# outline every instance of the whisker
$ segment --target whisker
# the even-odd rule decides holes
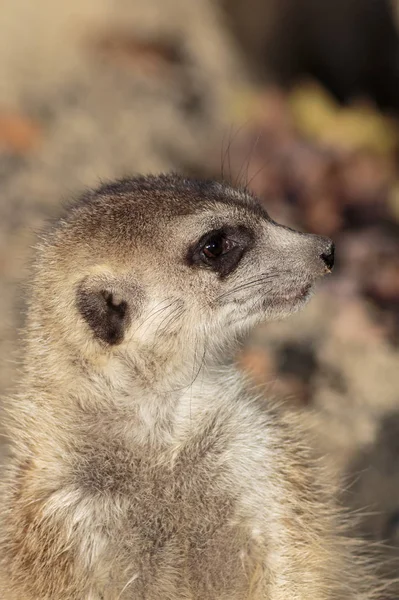
[[[256,177],[268,166],[269,162],[265,162],[263,166],[259,168],[247,183],[246,188],[248,191],[249,187]]]
[[[262,133],[260,130],[256,138],[247,154],[239,171],[236,184],[237,186],[241,187],[241,178],[244,173],[244,165],[246,164],[246,183],[243,187],[244,189],[248,189],[248,178],[249,166],[253,155],[258,145]]]
[[[198,369],[194,377],[191,382],[187,385],[182,387],[183,388],[177,388],[169,391],[172,392],[170,393],[181,391],[183,391],[189,388],[194,384],[201,372],[203,366],[205,362],[206,352],[206,342],[205,340],[204,347],[204,348],[200,364]],[[195,359],[193,364],[195,365]]]
[[[224,157],[225,139],[226,131],[224,131],[223,134],[221,145],[220,153],[221,169],[221,176],[223,182],[225,180],[224,175]]]
[[[174,313],[166,324],[162,330],[162,333],[166,333],[164,332],[172,328],[180,319],[186,311],[185,309],[181,309],[180,311]]]
[[[230,149],[235,136],[238,134],[236,133],[233,138],[231,134],[232,132],[232,126],[231,124],[229,136],[229,141],[227,147],[228,168],[229,180],[230,183],[232,179],[231,168],[231,162]]]
[[[265,282],[274,277],[275,276],[269,276],[267,277],[257,278],[244,283],[237,286],[232,289],[225,292],[216,297],[214,301],[218,301],[234,293],[243,289],[245,289],[254,285],[260,284]]]
[[[224,298],[229,295],[257,284],[262,284],[273,279],[278,275],[290,272],[287,270],[283,271],[274,269],[262,275],[252,278],[230,290],[228,290],[215,298],[214,301],[217,301]]]
[[[247,164],[246,179],[245,185],[243,189],[248,190],[248,181],[249,171],[250,161],[252,160],[253,154],[257,151],[258,145],[263,133],[264,132],[260,131],[259,132],[254,143],[252,152],[251,153],[250,159]]]
[[[158,326],[155,332],[155,338],[160,331],[164,333],[171,325],[174,321],[182,315],[185,310],[181,305],[181,301],[182,300],[178,299],[179,304],[172,309],[169,314],[166,315]]]
[[[248,124],[249,120],[248,120],[242,124],[238,128],[232,136],[233,127],[232,123],[229,128],[229,139],[225,153],[223,159],[223,172],[224,170],[224,164],[227,156],[228,166],[228,174],[229,178],[228,180],[231,184],[232,182],[231,161],[230,150],[234,141],[242,130]]]
[[[193,369],[192,368],[193,383],[195,380],[195,365],[197,360],[198,348],[198,335],[196,335],[195,346],[194,354]],[[190,394],[189,411],[189,416],[190,426],[191,428],[192,418],[192,403],[193,385],[191,384]]]
[[[239,291],[244,290],[242,289],[247,290],[253,288],[257,288],[264,285],[272,280],[271,278],[266,278],[268,279],[260,280],[262,281],[252,282],[252,283],[242,287]],[[238,290],[233,290],[232,293],[237,291]]]
[[[139,330],[147,323],[147,329],[151,325],[155,318],[155,317],[175,304],[179,299],[174,300],[167,305],[160,308],[157,308],[168,299],[164,299],[156,305],[150,313],[138,327],[132,332],[131,337],[129,344],[133,343],[134,337]]]

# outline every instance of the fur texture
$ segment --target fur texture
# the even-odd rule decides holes
[[[4,600],[330,600],[369,598],[368,586],[342,529],[332,496],[307,449],[303,431],[292,416],[257,397],[231,361],[239,342],[257,322],[286,316],[304,305],[314,281],[331,267],[333,247],[328,239],[298,233],[275,224],[250,195],[213,182],[194,182],[173,175],[122,180],[89,193],[73,205],[43,240],[38,249],[26,330],[26,356],[19,394],[8,401],[8,424],[12,453],[6,481],[0,532],[0,597]]]

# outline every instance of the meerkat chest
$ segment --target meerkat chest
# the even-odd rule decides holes
[[[228,598],[257,597],[248,595],[253,582],[252,574],[258,573],[262,561],[259,543],[253,539],[253,527],[240,517],[242,487],[235,481],[227,459],[227,442],[215,421],[212,426],[192,437],[168,459],[157,460],[149,451],[134,455],[115,449],[107,448],[112,454],[108,459],[99,451],[86,476],[96,490],[109,498],[109,512],[113,507],[120,512],[108,529],[108,554],[115,567],[115,576],[119,581],[121,572],[125,581],[131,580],[131,598],[160,598],[168,591],[175,598]],[[127,592],[123,597],[130,598]]]

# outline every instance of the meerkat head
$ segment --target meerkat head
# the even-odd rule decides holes
[[[163,361],[178,347],[185,354],[198,343],[219,345],[233,339],[259,322],[288,316],[306,303],[316,279],[332,269],[334,262],[334,246],[328,238],[299,233],[274,222],[252,196],[219,183],[190,181],[174,175],[128,179],[102,187],[81,199],[59,223],[42,244],[38,265],[36,296],[33,301],[33,314],[37,325],[46,332],[46,345],[54,341],[77,354],[95,349],[100,353],[116,353],[149,360],[152,349],[162,348]]]

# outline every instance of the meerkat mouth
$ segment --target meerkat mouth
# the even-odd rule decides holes
[[[296,311],[311,298],[313,285],[309,283],[305,285],[302,285],[299,289],[288,291],[286,293],[277,295],[271,298],[269,297],[262,299],[261,306],[265,309],[270,310],[284,311],[285,314],[289,314]]]
[[[284,294],[280,295],[278,299],[279,300],[285,302],[293,302],[307,298],[310,294],[312,287],[312,283],[311,285],[310,283],[303,286],[297,291]]]

